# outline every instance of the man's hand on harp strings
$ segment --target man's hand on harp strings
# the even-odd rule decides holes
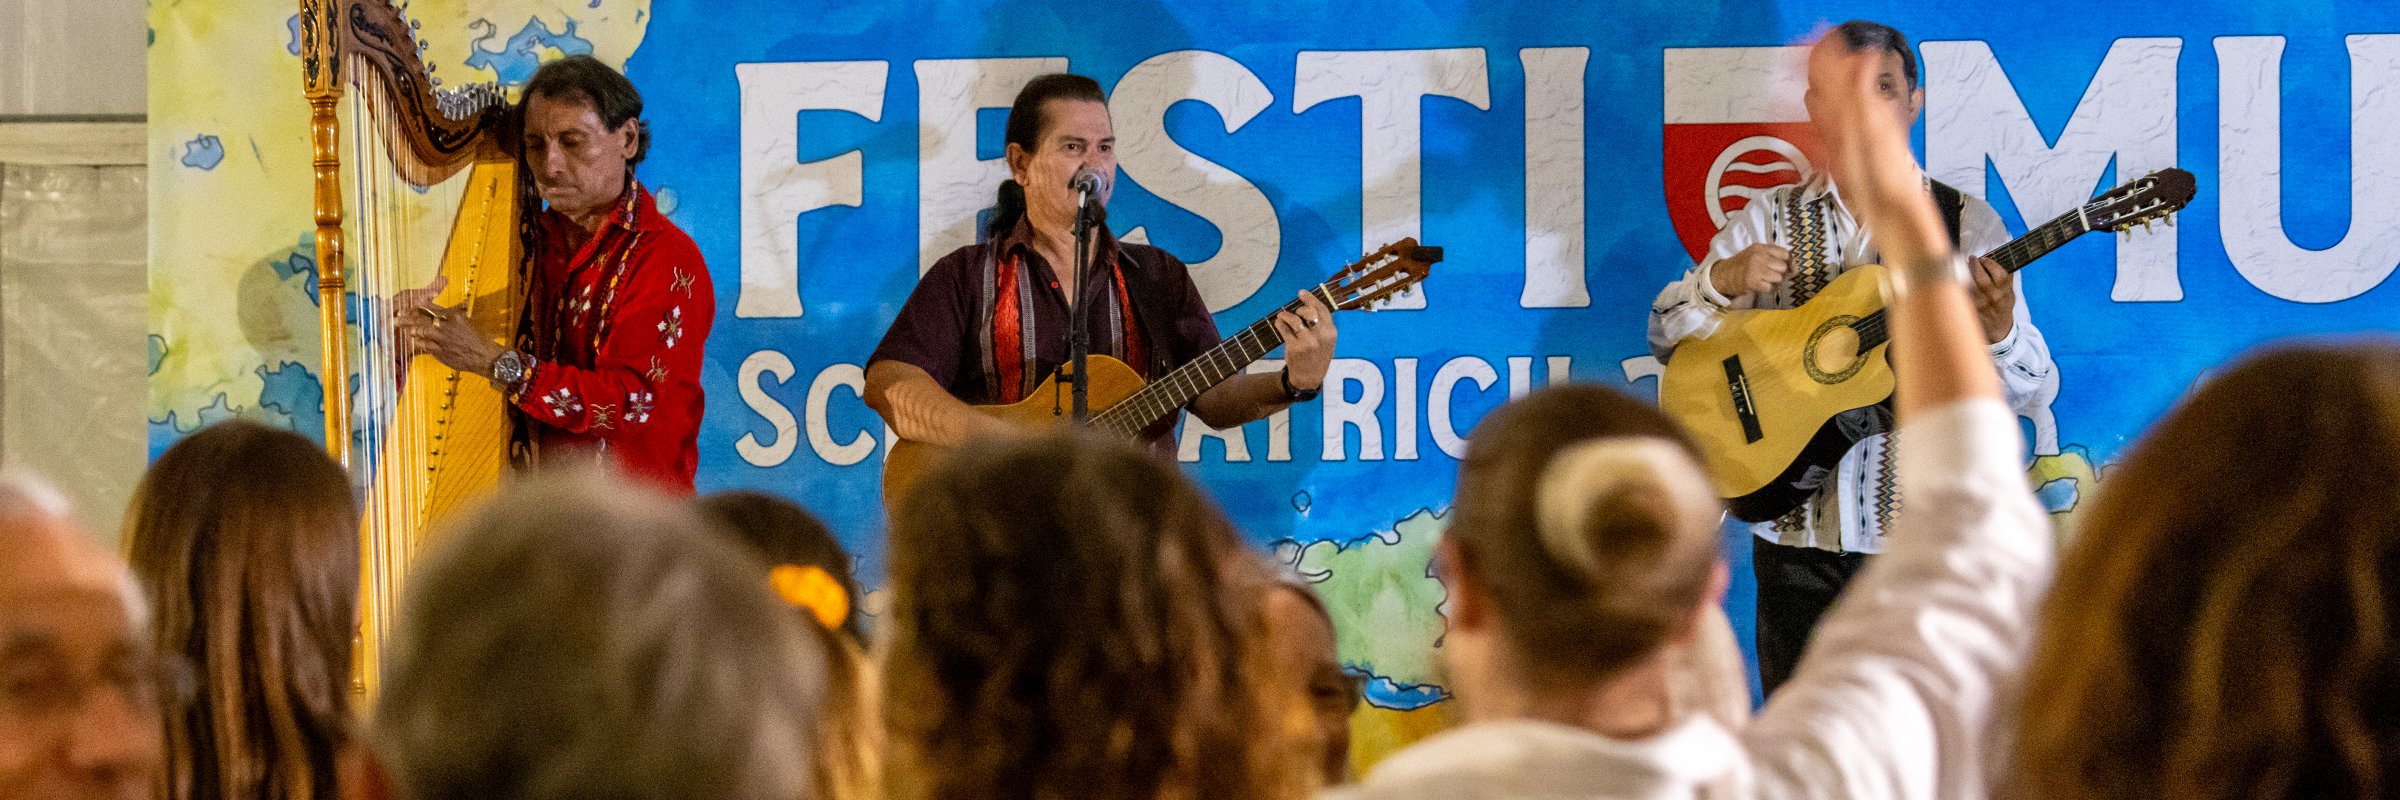
[[[446,307],[434,302],[448,282],[446,276],[440,276],[425,288],[400,292],[393,297],[393,324],[410,355],[430,355],[446,366],[463,372],[491,378],[493,362],[507,349],[478,333],[469,322],[463,305]]]

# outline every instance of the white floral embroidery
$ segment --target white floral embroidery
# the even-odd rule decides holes
[[[583,409],[583,404],[570,389],[560,388],[543,397],[543,401],[552,416],[563,419],[579,414]]]
[[[657,326],[662,340],[668,348],[675,348],[683,334],[680,306],[671,309]]]
[[[628,395],[626,406],[622,419],[629,424],[638,424],[648,422],[653,405],[653,394],[648,392],[633,392]]]

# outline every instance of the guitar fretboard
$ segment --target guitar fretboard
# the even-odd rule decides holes
[[[1283,344],[1280,332],[1273,326],[1271,314],[1222,341],[1218,346],[1151,382],[1122,402],[1092,416],[1092,426],[1129,438],[1137,437],[1141,431]],[[1296,299],[1280,307],[1279,312],[1299,312],[1303,305]],[[1316,291],[1321,297],[1326,287],[1320,286]]]
[[[2025,266],[2091,230],[2087,222],[2091,213],[2105,206],[2105,201],[2096,201],[2059,216],[1985,254],[2012,274]],[[1889,330],[1886,309],[1879,309],[1862,317],[1850,327],[1860,336],[1859,352],[1865,352],[1888,341]]]

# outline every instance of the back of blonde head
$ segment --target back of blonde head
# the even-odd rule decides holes
[[[1696,451],[1683,431],[1646,403],[1600,387],[1579,385],[1545,389],[1501,407],[1476,427],[1461,472],[1450,537],[1465,565],[1491,593],[1507,638],[1533,684],[1584,684],[1603,679],[1658,650],[1687,625],[1707,595],[1716,555],[1717,504],[1694,460]]]

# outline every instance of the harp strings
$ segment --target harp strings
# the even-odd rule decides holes
[[[425,441],[426,411],[410,401],[409,381],[435,379],[431,369],[412,371],[405,341],[394,322],[395,299],[401,291],[422,287],[426,255],[413,247],[420,221],[397,162],[409,154],[390,146],[385,128],[397,124],[397,105],[381,80],[358,80],[345,95],[349,110],[350,171],[353,268],[349,290],[355,296],[357,399],[354,416],[354,473],[366,486],[362,496],[367,522],[375,532],[376,551],[370,554],[369,577],[380,608],[390,609],[405,578],[403,568],[418,546],[414,511],[424,505],[430,454],[411,443]],[[346,66],[350,75],[369,76],[376,67],[354,56]],[[378,635],[388,634],[390,614],[377,615]]]

